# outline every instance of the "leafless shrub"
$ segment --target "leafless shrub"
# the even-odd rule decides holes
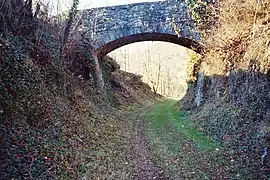
[[[267,49],[268,43],[266,39],[269,39],[269,19],[270,3],[265,1],[249,0],[245,1],[231,0],[221,1],[220,8],[219,25],[213,32],[205,38],[205,43],[209,49],[205,56],[204,62],[208,65],[203,67],[209,74],[227,74],[230,70],[240,68],[248,69],[249,63],[255,59],[257,65],[260,66],[260,71],[266,71],[264,67],[262,70],[262,65],[269,68],[269,61]]]

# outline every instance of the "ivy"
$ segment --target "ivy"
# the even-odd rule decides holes
[[[196,26],[200,31],[206,28],[209,23],[210,21],[210,24],[213,19],[211,18],[213,15],[209,5],[207,2],[208,1],[198,0],[185,0],[185,2],[191,15],[191,17],[195,23]]]
[[[26,59],[29,45],[29,42],[25,39],[19,36],[17,36],[5,35],[5,45],[4,50],[3,50],[5,55],[3,59],[4,61],[4,63],[6,63],[11,60],[22,61]],[[2,38],[1,36],[0,38]]]

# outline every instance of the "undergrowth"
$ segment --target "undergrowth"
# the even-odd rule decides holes
[[[106,76],[105,80],[106,86],[106,94],[102,94],[98,88],[96,82],[94,62],[89,50],[89,43],[66,41],[63,46],[60,24],[53,24],[30,13],[28,18],[19,16],[13,5],[6,2],[0,8],[0,15],[7,10],[14,17],[4,15],[0,17],[0,22],[5,24],[0,30],[0,162],[0,179],[78,179],[87,177],[94,178],[106,173],[118,178],[124,163],[107,171],[109,167],[102,162],[108,157],[107,162],[112,165],[114,160],[122,162],[120,156],[115,156],[112,140],[119,144],[118,153],[126,145],[120,146],[123,140],[121,136],[117,137],[113,136],[125,127],[123,119],[119,120],[117,115],[122,111],[120,107],[124,105],[128,106],[132,103],[139,105],[147,101],[155,101],[156,95],[152,93],[150,87],[142,82],[139,76],[127,73],[121,72],[118,65],[113,59],[105,58],[101,64],[103,72]],[[8,25],[12,22],[12,18],[22,18],[18,27]],[[24,5],[21,1],[16,1],[19,9],[29,13],[29,9],[23,9]],[[32,32],[21,30],[28,22]],[[33,24],[38,26],[32,29]],[[115,171],[119,174],[112,175]],[[99,153],[102,148],[103,154]],[[131,78],[132,83],[128,82]]]
[[[258,72],[267,73],[270,67],[269,54],[269,19],[270,3],[266,1],[262,1],[250,0],[246,1],[228,0],[221,2],[220,7],[219,22],[217,27],[211,31],[212,33],[205,37],[204,42],[208,48],[208,52],[206,52],[203,67],[203,71],[209,75],[225,75],[232,70],[239,69]]]
[[[196,88],[196,84],[190,84],[189,89],[186,95],[178,104],[191,115],[193,122],[197,124],[205,132],[221,142],[231,150],[231,156],[235,163],[235,168],[242,171],[243,178],[260,179],[265,179],[269,178],[269,156],[262,155],[269,150],[269,142],[270,133],[269,129],[270,89],[270,57],[269,28],[270,18],[269,14],[270,8],[270,3],[266,1],[247,0],[247,1],[230,0],[220,1],[217,17],[218,21],[214,27],[204,35],[202,42],[207,48],[200,61],[192,61],[194,62],[192,67],[198,67],[197,72],[201,72],[205,75],[202,87],[202,106],[196,107],[193,100]]]

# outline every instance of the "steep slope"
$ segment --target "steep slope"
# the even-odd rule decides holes
[[[199,71],[196,72],[198,79],[194,82],[190,82],[188,91],[186,95],[179,103],[180,107],[189,112],[194,122],[206,132],[218,140],[222,141],[228,148],[228,155],[231,159],[231,164],[234,168],[234,173],[238,175],[237,179],[266,179],[270,177],[269,162],[270,134],[269,128],[270,110],[270,73],[269,24],[269,17],[270,3],[263,1],[254,1],[254,0],[242,1],[230,0],[221,2],[219,13],[219,22],[216,28],[205,38],[204,42],[208,48],[200,62],[194,65]]]
[[[98,178],[99,176],[120,178],[123,171],[128,175],[132,170],[124,164],[128,161],[130,151],[129,147],[130,143],[124,132],[130,131],[126,118],[128,113],[140,105],[155,102],[159,97],[152,92],[149,86],[143,83],[139,76],[121,71],[115,61],[106,57],[101,63],[106,84],[106,94],[101,93],[95,84],[93,59],[78,45],[63,55],[65,65],[57,66],[59,60],[49,51],[43,50],[51,48],[55,51],[54,46],[46,44],[48,37],[53,38],[50,34],[42,40],[46,48],[34,45],[32,42],[21,36],[9,35],[1,38],[0,93],[0,162],[0,179],[24,178],[29,179],[76,179],[81,178],[87,173],[88,177]],[[76,48],[81,50],[74,53]]]

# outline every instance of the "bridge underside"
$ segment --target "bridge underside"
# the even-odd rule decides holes
[[[197,42],[187,38],[179,37],[176,35],[169,34],[157,33],[152,32],[150,33],[144,33],[126,36],[110,42],[95,50],[95,54],[100,58],[104,56],[110,52],[122,46],[137,42],[146,41],[159,41],[168,42],[180,45],[193,50],[196,52],[201,54],[203,50],[203,46]]]

